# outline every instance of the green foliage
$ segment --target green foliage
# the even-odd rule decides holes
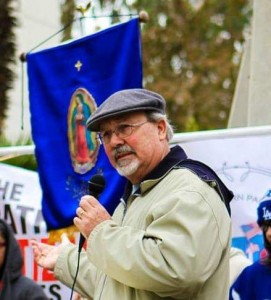
[[[32,154],[27,155],[22,155],[13,157],[13,156],[0,157],[0,162],[3,163],[11,165],[30,170],[36,171],[37,169],[37,164],[36,159],[34,154]],[[30,139],[26,140],[20,139],[14,144],[11,144],[5,137],[1,136],[0,137],[0,147],[20,146],[25,145],[31,145],[33,144],[31,140]]]
[[[63,32],[62,41],[64,41],[68,40],[72,38],[72,23],[74,19],[76,7],[75,0],[65,0],[61,5],[61,23],[64,29]]]
[[[186,122],[184,131],[190,132],[193,131],[198,131],[200,130],[199,125],[196,120],[192,115],[191,117],[187,119],[187,122]]]
[[[14,1],[10,0],[0,0],[0,25],[0,55],[1,59],[0,72],[0,126],[0,135],[3,131],[3,127],[4,121],[8,107],[8,98],[7,94],[9,90],[13,87],[13,80],[15,75],[13,71],[13,64],[15,64],[15,49],[16,51],[15,42],[15,38],[14,29],[17,23],[15,16],[14,17],[13,5],[12,5]]]
[[[250,12],[245,9],[248,1],[238,0],[222,0],[204,1],[201,6],[197,7],[192,6],[189,1],[177,0],[170,0],[166,1],[137,1],[148,10],[151,19],[144,27],[142,31],[143,56],[145,87],[155,90],[164,95],[168,102],[169,108],[169,115],[178,131],[191,130],[191,119],[196,125],[196,130],[204,130],[222,128],[226,127],[239,67],[240,55],[234,48],[238,42],[241,46],[244,41],[243,30],[249,24]]]
[[[244,0],[189,0],[138,0],[130,1],[131,5],[127,7],[127,1],[122,0],[122,6],[118,0],[118,7],[115,1],[105,1],[97,1],[108,9],[111,3],[111,11],[121,13],[124,8],[133,12],[144,10],[149,13],[149,21],[142,25],[142,41],[144,76],[144,87],[161,93],[167,101],[169,116],[178,131],[202,130],[226,128],[238,72],[241,53],[237,51],[236,45],[242,46],[244,39],[243,33],[249,24],[251,17],[251,12],[248,1]]]
[[[21,155],[19,156],[5,160],[6,161],[0,161],[3,163],[19,167],[25,169],[35,171],[37,171],[37,163],[34,155]]]
[[[15,1],[11,0],[0,0],[0,25],[0,41],[1,39],[0,48],[0,55],[1,59],[0,72],[0,147],[4,147],[13,146],[10,141],[9,141],[1,135],[3,132],[3,127],[4,121],[8,107],[9,100],[7,95],[9,90],[13,87],[13,83],[15,76],[13,69],[16,62],[16,56],[15,54],[16,50],[15,28],[17,25],[17,20],[15,16],[14,5]],[[0,157],[1,163],[11,164],[12,165],[32,170],[36,170],[37,166],[35,156],[33,155],[23,155],[25,156],[12,157]],[[20,138],[14,145],[31,145],[31,140],[24,141]]]

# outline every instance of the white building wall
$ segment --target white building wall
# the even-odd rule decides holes
[[[253,11],[251,31],[251,37],[247,42],[247,46],[245,50],[243,61],[239,72],[239,76],[231,109],[228,127],[262,126],[271,124],[271,39],[271,20],[270,16],[271,10],[271,0],[253,0]]]
[[[26,69],[26,63],[24,63],[24,77],[22,73],[22,65],[19,58],[20,54],[31,50],[61,29],[60,16],[60,6],[61,0],[20,0],[17,2],[18,20],[19,25],[16,30],[17,42],[16,65],[15,69],[16,77],[12,90],[9,94],[10,100],[9,108],[7,112],[8,116],[5,122],[4,134],[9,141],[15,142],[21,137],[26,139],[26,138],[31,136],[31,132],[28,95]],[[37,49],[45,48],[58,44],[61,38],[61,34],[58,34]],[[22,102],[22,83],[24,83],[24,98]]]

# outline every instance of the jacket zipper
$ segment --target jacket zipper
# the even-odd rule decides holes
[[[121,223],[122,225],[125,216],[126,214],[127,209],[127,205],[123,198],[121,198],[120,201],[124,206],[124,209]],[[101,300],[102,298],[101,299],[103,292],[104,288],[107,277],[107,275],[105,275],[104,280],[102,286],[101,292],[99,298]]]
[[[122,225],[126,214],[127,209],[127,205],[124,199],[122,198],[121,197],[120,201],[123,205],[124,207],[123,214],[121,222]]]
[[[103,292],[105,284],[107,277],[107,275],[105,275],[102,286],[101,292],[99,298],[100,299],[101,299]]]

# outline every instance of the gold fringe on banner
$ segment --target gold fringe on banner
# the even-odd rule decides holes
[[[76,226],[73,225],[68,227],[60,229],[52,230],[48,232],[48,242],[49,244],[53,244],[60,243],[62,234],[66,234],[68,238],[71,242],[75,242],[76,241],[76,237],[79,233],[79,232]]]

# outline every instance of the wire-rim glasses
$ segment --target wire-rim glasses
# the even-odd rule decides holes
[[[114,132],[116,136],[120,138],[125,138],[131,135],[136,127],[139,127],[149,122],[148,120],[143,122],[132,124],[126,124],[124,123],[119,125],[114,129],[116,130],[109,130],[98,132],[98,136],[100,140],[103,144],[108,144],[110,141],[112,137],[112,136]]]

